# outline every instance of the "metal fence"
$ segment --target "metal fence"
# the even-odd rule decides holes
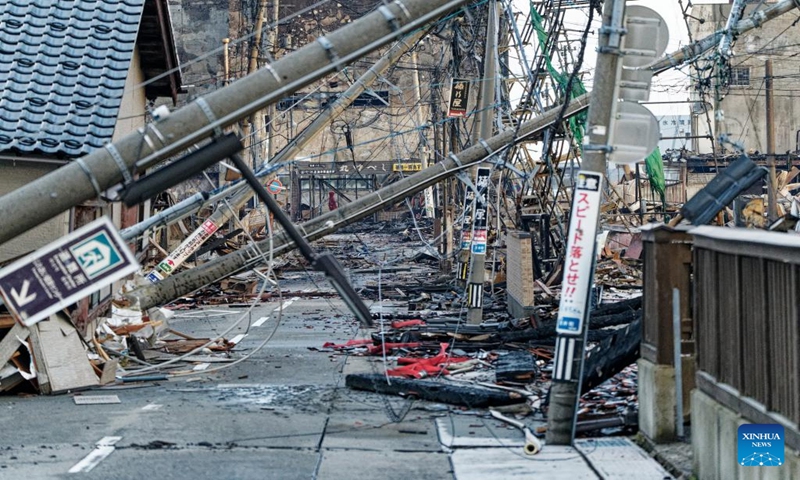
[[[694,311],[698,366],[697,387],[754,423],[782,423],[785,427],[787,444],[800,449],[800,306],[800,238],[792,235],[751,230],[708,227],[700,227],[690,231],[694,238]]]

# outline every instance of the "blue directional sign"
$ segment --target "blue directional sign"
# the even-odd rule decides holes
[[[114,226],[107,217],[103,217],[0,270],[0,291],[9,310],[26,326],[31,326],[96,291],[138,270],[139,265]]]

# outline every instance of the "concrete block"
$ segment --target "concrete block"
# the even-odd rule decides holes
[[[507,309],[512,318],[516,319],[529,317],[535,313],[535,306],[525,306],[518,300],[507,291]]]
[[[644,359],[638,359],[638,374],[639,388],[638,392],[640,405],[639,412],[639,425],[640,431],[655,443],[665,443],[674,440],[676,434],[675,421],[676,417],[675,378],[674,367],[656,364]]]
[[[786,464],[781,468],[782,480],[793,480],[800,479],[800,453],[786,448],[785,452]]]
[[[718,404],[718,436],[717,440],[718,458],[718,470],[720,479],[726,479],[737,480],[741,478],[741,469],[737,456],[738,433],[738,429],[741,424],[745,423],[739,414],[723,406]]]
[[[692,438],[694,470],[699,480],[733,480],[731,479],[722,479],[719,474],[719,452],[717,439],[719,434],[719,411],[722,407],[709,396],[698,390],[693,390],[692,395]]]
[[[695,390],[692,395],[692,439],[694,462],[694,470],[699,480],[793,480],[800,479],[800,455],[796,452],[785,449],[785,464],[781,467],[744,467],[739,465],[737,453],[738,427],[748,422],[737,413],[721,405],[699,390]]]

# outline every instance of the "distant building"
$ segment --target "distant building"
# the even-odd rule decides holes
[[[662,116],[657,116],[659,123],[662,140],[658,144],[662,154],[668,150],[692,149],[692,135],[691,122],[692,120],[690,115],[664,115]]]
[[[730,59],[730,68],[725,70],[719,78],[722,82],[720,93],[725,96],[719,101],[714,96],[713,82],[704,84],[711,94],[705,99],[709,104],[709,113],[711,128],[715,136],[726,132],[733,140],[744,142],[745,151],[782,154],[798,150],[797,140],[800,129],[800,91],[796,87],[800,58],[797,54],[800,41],[800,30],[792,25],[798,18],[795,10],[767,23],[761,27],[741,35],[736,39],[733,50],[735,55]],[[724,28],[731,6],[717,4],[713,5],[694,5],[689,20],[693,38],[697,40]],[[768,59],[773,61],[773,75],[775,142],[775,152],[767,152],[767,133],[765,64]],[[693,120],[699,135],[706,135],[708,131],[706,117],[700,101],[693,107]],[[742,18],[747,18],[755,8],[766,8],[774,1],[749,1]],[[710,141],[699,141],[700,153],[711,153]],[[707,78],[707,74],[701,72],[699,78]]]
[[[174,71],[145,86],[141,84],[178,66],[172,35],[167,0],[150,0],[54,2],[50,0],[0,3],[0,154],[0,195],[10,192],[145,125],[147,101],[164,96],[177,100],[181,79],[178,71]],[[125,208],[98,198],[82,204],[0,246],[0,263],[37,249],[102,215],[109,215],[118,227],[130,226],[148,213],[148,208]],[[36,208],[36,205],[20,205],[19,208]]]

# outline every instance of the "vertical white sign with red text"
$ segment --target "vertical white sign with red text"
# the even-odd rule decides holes
[[[595,258],[595,248],[602,189],[602,174],[582,171],[578,173],[571,214],[564,267],[560,302],[556,330],[558,334],[573,335],[581,334],[587,313],[588,299],[593,281],[593,269]]]

